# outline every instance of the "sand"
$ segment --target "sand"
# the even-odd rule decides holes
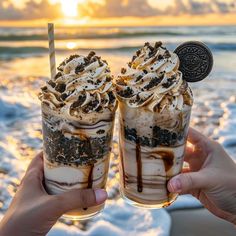
[[[170,213],[172,220],[172,227],[170,236],[226,236],[236,236],[236,226],[226,221],[220,219],[216,217],[207,210],[205,209],[197,209],[195,210],[177,210]]]

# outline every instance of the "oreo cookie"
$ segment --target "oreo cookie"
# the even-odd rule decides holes
[[[195,41],[190,41],[182,44],[176,48],[174,52],[178,55],[180,61],[180,65],[179,69],[183,74],[183,79],[187,81],[188,82],[197,82],[202,80],[206,78],[210,73],[212,69],[213,65],[213,56],[210,50],[206,45],[201,42]]]

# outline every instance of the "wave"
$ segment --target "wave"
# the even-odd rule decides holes
[[[30,46],[28,47],[0,47],[0,56],[3,55],[11,55],[30,54],[41,54],[48,53],[48,48],[46,47],[38,47]],[[135,46],[127,46],[107,48],[85,48],[87,47],[74,49],[72,50],[78,50],[83,51],[92,50],[109,52],[114,51],[120,52],[124,52],[136,50],[141,47],[142,47],[142,45],[139,45]],[[212,51],[236,51],[236,43],[207,43],[206,41],[206,43]],[[63,48],[55,50],[60,53],[67,52],[70,50],[66,48]],[[177,44],[167,43],[166,46],[170,48],[174,48],[178,45]]]
[[[215,27],[120,27],[82,28],[69,27],[67,28],[60,27],[56,29],[56,39],[59,40],[87,39],[97,39],[130,38],[158,36],[191,36],[204,35],[219,36],[223,35],[226,36],[235,35],[236,26],[220,27]],[[28,41],[47,40],[47,32],[46,28],[8,28],[0,27],[0,41]]]
[[[30,47],[0,47],[0,55],[3,54],[30,54],[34,53],[35,54],[40,53],[44,53],[48,52],[48,48],[42,47],[32,47],[28,46]]]
[[[236,51],[236,43],[207,43],[207,44],[210,48],[210,49],[218,51]]]
[[[8,122],[6,123],[13,121],[11,120],[19,119],[19,117],[23,118],[24,114],[28,113],[27,112],[27,110],[22,104],[18,103],[12,103],[5,101],[1,99],[0,100],[0,122]]]
[[[8,57],[21,56],[30,55],[28,56],[37,55],[48,53],[48,48],[44,47],[0,47],[0,58],[3,57],[4,57],[4,59]],[[124,52],[132,50],[138,50],[139,47],[116,47],[114,48],[95,48],[97,49],[89,48],[81,48],[73,49],[73,51],[77,50],[84,51],[88,51],[92,50],[109,52],[114,51]],[[69,49],[65,48],[63,49],[56,49],[56,52],[59,53],[68,53]]]
[[[191,34],[184,33],[178,32],[172,32],[168,31],[166,32],[121,32],[115,33],[109,34],[111,33],[103,34],[84,34],[80,35],[79,33],[77,34],[60,34],[56,35],[56,40],[66,40],[85,39],[113,39],[118,38],[116,39],[123,38],[132,38],[150,36],[184,36],[193,35]],[[29,41],[48,40],[48,36],[44,34],[30,35],[21,34],[23,35],[8,34],[10,35],[0,35],[0,41]]]

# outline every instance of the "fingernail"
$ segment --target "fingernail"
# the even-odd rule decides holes
[[[175,192],[177,193],[181,192],[182,186],[181,187],[181,182],[179,178],[180,177],[175,177],[170,180],[170,184],[169,184],[171,192]]]
[[[95,190],[96,203],[99,204],[103,203],[107,198],[108,196],[106,191],[101,189],[96,189],[98,190]]]

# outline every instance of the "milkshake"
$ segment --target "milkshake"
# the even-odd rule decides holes
[[[117,103],[114,94],[113,78],[111,75],[107,62],[96,56],[95,52],[90,52],[88,56],[73,55],[63,61],[58,68],[58,72],[54,79],[47,82],[39,96],[42,104],[42,117],[44,148],[44,164],[45,186],[49,194],[59,194],[65,191],[74,189],[99,188],[105,188],[107,179],[112,138],[113,133],[114,119]],[[103,209],[103,205],[99,206],[75,210],[68,213],[64,216],[73,219],[86,219],[95,215]]]
[[[137,51],[126,68],[122,68],[121,72],[116,81],[116,94],[119,101],[120,138],[119,142],[120,152],[120,171],[121,193],[125,199],[132,204],[140,207],[151,208],[159,208],[168,206],[176,199],[177,195],[169,192],[167,188],[167,183],[170,178],[180,173],[182,168],[185,148],[193,99],[192,93],[186,81],[182,79],[182,74],[179,70],[179,57],[174,53],[169,51],[163,46],[161,42],[157,42],[154,46],[149,43],[145,43],[144,47]]]

